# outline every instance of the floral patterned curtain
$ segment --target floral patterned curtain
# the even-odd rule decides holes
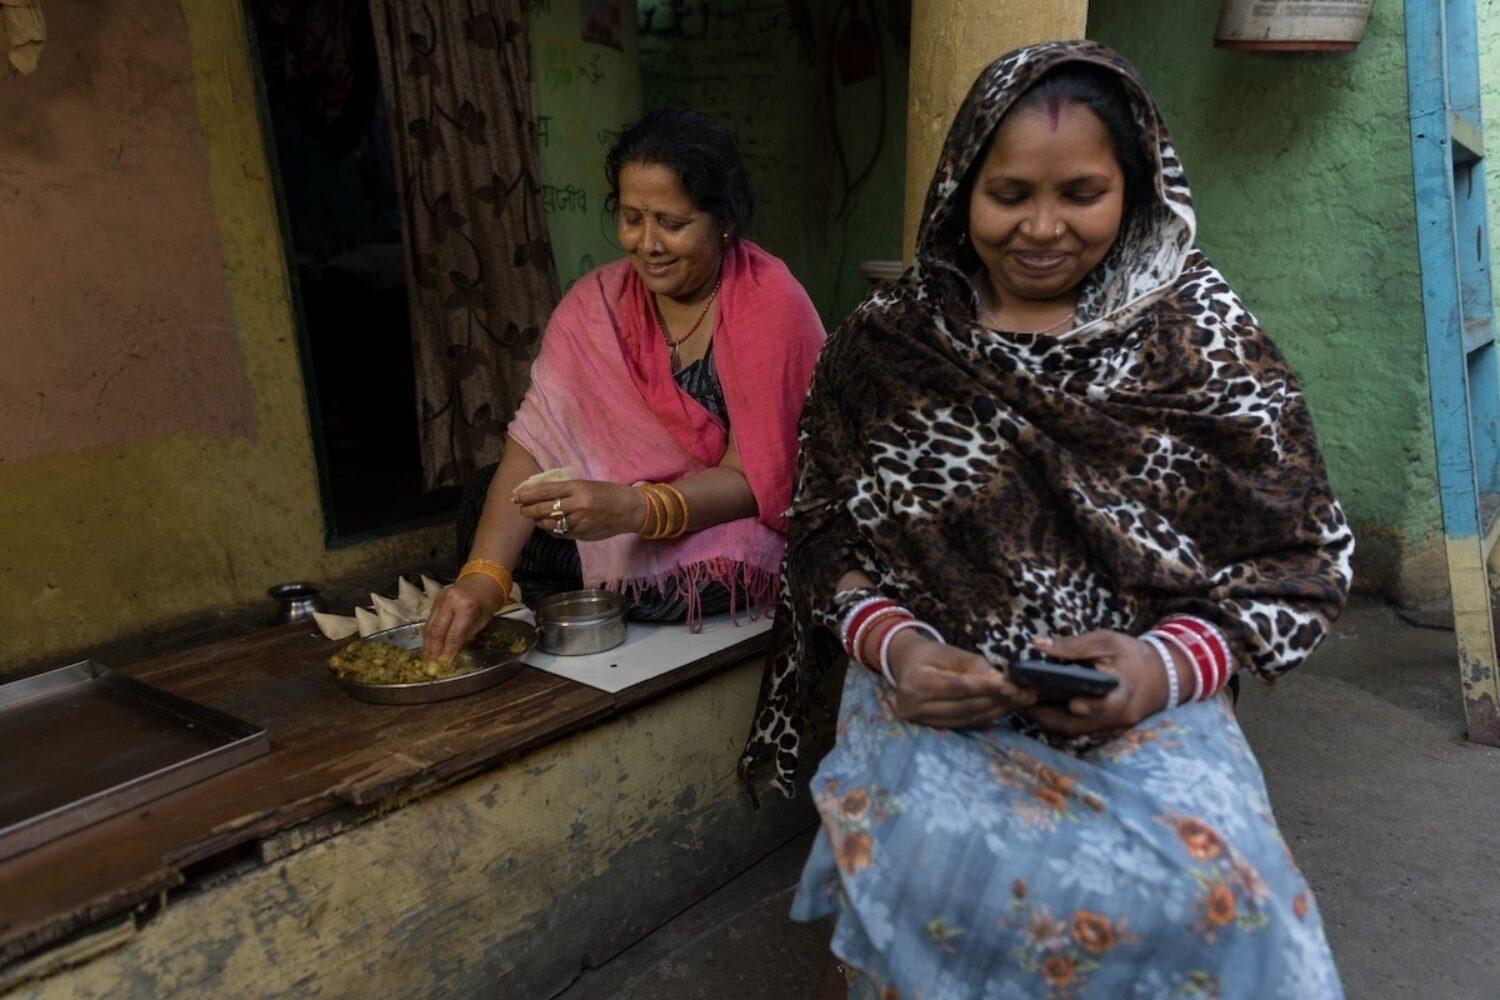
[[[520,0],[370,0],[385,92],[389,105],[405,239],[424,477],[427,488],[463,483],[474,470],[499,458],[507,424],[527,388],[529,367],[559,290],[540,200],[539,167],[527,26]]]

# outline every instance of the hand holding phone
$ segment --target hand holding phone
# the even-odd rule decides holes
[[[1047,731],[1069,737],[1126,729],[1163,710],[1168,692],[1168,683],[1158,653],[1140,638],[1115,630],[1097,629],[1079,635],[1034,637],[1031,645],[1049,662],[1038,669],[1053,674],[1060,668],[1081,672],[1082,684],[1075,680],[1058,682],[1073,689],[1074,695],[1061,703],[1038,705],[1027,714]],[[1017,678],[1030,671],[1025,667],[1015,669]],[[1107,684],[1109,690],[1100,697],[1097,693]],[[1108,680],[1099,679],[1099,673],[1108,676]]]
[[[938,728],[967,729],[983,727],[1012,712],[1034,704],[1033,694],[1020,689],[1001,671],[982,655],[927,638],[914,632],[899,634],[890,651],[890,663],[897,683],[894,694],[897,715],[904,720]]]

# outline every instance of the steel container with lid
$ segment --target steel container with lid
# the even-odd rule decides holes
[[[541,650],[558,655],[584,655],[601,652],[623,644],[626,638],[625,601],[621,594],[601,589],[562,592],[538,601],[535,609]]]

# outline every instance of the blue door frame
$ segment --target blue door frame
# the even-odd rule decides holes
[[[1411,135],[1428,368],[1442,510],[1468,735],[1475,742],[1500,746],[1500,679],[1487,561],[1496,533],[1489,522],[1500,505],[1500,349],[1496,344],[1490,274],[1475,0],[1405,0],[1405,16]]]

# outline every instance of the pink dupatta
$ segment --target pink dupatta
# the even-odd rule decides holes
[[[713,354],[741,461],[760,514],[668,540],[650,542],[632,534],[579,545],[585,586],[635,592],[647,587],[675,587],[689,601],[690,621],[696,618],[697,587],[706,582],[721,582],[730,592],[734,605],[769,604],[775,598],[797,452],[797,423],[825,331],[806,293],[779,259],[747,241],[737,241],[724,255]],[[718,464],[727,450],[727,432],[673,378],[668,348],[654,322],[650,294],[626,259],[600,267],[577,281],[554,310],[531,374],[531,386],[507,432],[545,468],[572,464],[587,479],[632,484],[648,481],[673,481]]]

